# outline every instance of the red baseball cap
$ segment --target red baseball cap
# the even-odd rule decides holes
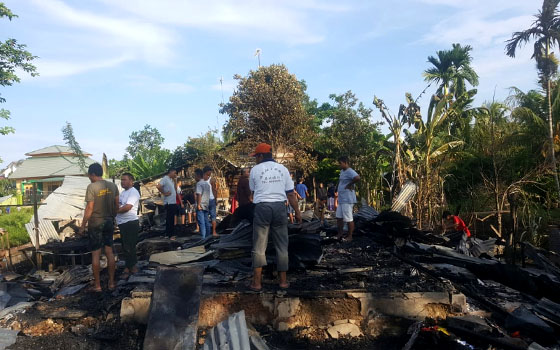
[[[258,154],[272,153],[272,147],[268,144],[264,143],[261,143],[256,146],[254,153],[253,153],[248,156],[253,157],[254,157]]]

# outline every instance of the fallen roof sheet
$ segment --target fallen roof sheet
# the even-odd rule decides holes
[[[205,350],[241,350],[250,349],[250,344],[248,330],[246,322],[244,309],[239,312],[232,315],[226,320],[216,325],[216,326],[209,330],[203,348]]]
[[[48,220],[39,220],[39,244],[43,245],[51,241],[60,241],[60,237],[54,226],[52,221]],[[34,247],[36,244],[35,224],[33,221],[24,225],[30,238],[31,242]]]
[[[176,265],[196,261],[213,254],[213,251],[206,251],[203,245],[182,250],[177,250],[164,252],[151,255],[149,261],[157,263],[164,265]]]
[[[89,178],[81,176],[65,176],[63,184],[59,187],[45,199],[44,204],[39,207],[38,212],[39,220],[71,220],[77,218],[82,218],[85,207],[85,193],[88,185],[91,183]],[[114,180],[121,192],[120,180]]]

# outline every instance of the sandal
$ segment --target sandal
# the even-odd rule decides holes
[[[261,288],[257,288],[253,287],[251,284],[248,286],[248,290],[251,292],[256,293],[261,293],[262,291],[262,286]]]

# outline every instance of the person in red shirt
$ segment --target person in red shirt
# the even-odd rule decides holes
[[[443,222],[443,227],[446,233],[446,237],[450,240],[449,243],[454,246],[457,251],[463,254],[469,255],[471,246],[471,234],[468,228],[462,219],[455,215],[453,215],[448,211],[444,211],[442,216]]]
[[[461,218],[455,215],[453,215],[448,211],[444,211],[443,215],[442,217],[444,221],[444,228],[446,232],[463,232],[468,236],[466,237],[471,237],[471,234],[467,226]]]

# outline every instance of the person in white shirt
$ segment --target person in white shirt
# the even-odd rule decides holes
[[[285,210],[285,203],[287,199],[294,209],[297,221],[301,224],[301,213],[299,209],[292,179],[287,168],[272,159],[272,149],[270,145],[262,143],[256,147],[255,151],[251,156],[255,156],[257,164],[250,172],[249,185],[253,195],[253,201],[255,205],[253,221],[253,242],[252,257],[254,274],[252,282],[249,288],[253,291],[258,292],[262,291],[262,268],[267,265],[265,252],[267,247],[269,232],[272,238],[276,252],[276,262],[279,279],[279,288],[288,289],[287,273],[289,267],[288,248],[289,238],[288,240],[287,218]]]
[[[346,239],[351,242],[354,229],[353,214],[353,208],[356,201],[355,184],[360,181],[360,176],[349,165],[349,160],[347,156],[343,156],[338,159],[341,170],[338,187],[338,206],[336,210],[336,214],[338,230],[337,238],[341,239],[343,236],[344,224],[348,224],[348,233]]]
[[[216,220],[217,216],[217,187],[216,180],[212,176],[213,169],[209,166],[205,166],[203,169],[204,176],[208,178],[207,181],[211,188],[209,202],[208,210],[210,218],[212,230],[212,235],[217,237],[216,227],[217,229],[217,224]]]
[[[169,169],[167,175],[162,178],[157,186],[158,191],[164,196],[164,203],[166,211],[166,229],[165,233],[168,237],[172,237],[174,233],[174,225],[175,217],[177,212],[176,195],[176,186],[174,181],[177,177],[177,173],[176,169]]]
[[[138,272],[136,265],[137,261],[136,248],[140,226],[139,228],[138,210],[140,195],[138,191],[133,187],[134,183],[134,178],[132,174],[128,173],[124,173],[121,177],[121,185],[124,189],[119,196],[119,207],[117,211],[116,220],[120,231],[122,242],[122,246],[126,268],[121,278],[126,280],[129,275]]]

